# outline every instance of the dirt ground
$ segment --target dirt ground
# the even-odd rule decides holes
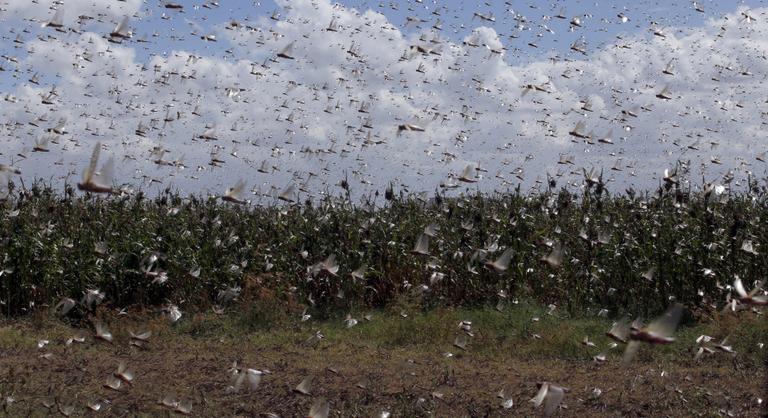
[[[51,416],[74,406],[71,416],[169,416],[177,414],[158,402],[167,395],[192,404],[191,416],[212,417],[254,417],[272,413],[284,417],[306,416],[313,402],[321,396],[329,401],[333,417],[373,417],[387,410],[394,417],[543,416],[543,409],[535,409],[529,400],[537,394],[536,382],[547,381],[569,388],[556,416],[589,417],[724,416],[753,417],[766,416],[766,369],[748,369],[724,356],[707,362],[679,361],[662,365],[639,361],[625,368],[616,357],[601,365],[590,361],[530,360],[514,355],[485,356],[452,348],[450,358],[439,348],[382,349],[357,341],[286,344],[281,348],[260,346],[249,339],[214,336],[204,338],[160,333],[150,338],[146,348],[131,347],[127,335],[116,335],[113,345],[87,336],[85,342],[67,345],[60,329],[53,331],[24,329],[17,331],[33,344],[4,339],[0,347],[0,393],[5,416]],[[235,361],[241,366],[268,372],[254,392],[229,393],[230,368]],[[117,391],[104,386],[122,360],[135,372],[135,379]],[[292,391],[305,377],[312,377],[311,395],[301,395]],[[497,396],[501,389],[515,404],[509,409],[502,408],[503,399]],[[102,399],[103,409],[97,413],[87,409],[87,403]],[[57,335],[40,349],[34,341],[49,334]]]

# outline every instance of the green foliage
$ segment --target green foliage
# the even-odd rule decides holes
[[[662,189],[654,196],[612,195],[586,190],[581,198],[566,192],[557,193],[480,195],[432,200],[394,197],[380,205],[351,205],[348,200],[326,197],[323,201],[292,206],[235,206],[196,196],[185,198],[168,190],[151,200],[140,194],[106,198],[68,193],[63,196],[38,183],[31,190],[15,193],[0,209],[0,295],[2,313],[13,316],[56,303],[62,296],[79,300],[87,288],[101,289],[111,306],[179,304],[186,310],[209,310],[220,290],[240,285],[246,292],[248,277],[266,278],[276,300],[310,306],[314,317],[327,317],[354,309],[386,307],[404,299],[429,310],[437,306],[470,307],[526,299],[572,313],[593,313],[604,308],[614,317],[654,314],[666,308],[672,296],[692,309],[725,300],[725,287],[738,274],[749,284],[768,273],[768,259],[741,250],[741,243],[749,238],[758,250],[768,235],[764,192],[713,197]],[[440,225],[440,230],[430,243],[431,261],[409,253],[421,233],[430,222]],[[514,249],[508,270],[500,274],[484,266],[482,261],[496,258],[506,248]],[[337,278],[326,273],[310,274],[311,266],[334,253],[340,267]],[[153,284],[154,277],[142,271],[142,260],[153,254],[159,255],[154,270],[167,272],[168,281]],[[540,261],[549,253],[552,240],[562,244],[565,251],[562,265],[554,267]],[[260,303],[249,307],[255,316],[270,316],[272,307]],[[350,273],[365,263],[368,267],[364,280],[354,280]],[[485,254],[481,251],[495,241],[500,249]],[[429,280],[435,270],[446,275],[440,280]],[[641,275],[652,268],[656,272],[650,280]]]

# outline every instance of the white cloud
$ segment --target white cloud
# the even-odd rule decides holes
[[[28,40],[17,67],[22,81],[7,92],[19,98],[16,103],[3,102],[4,136],[14,138],[2,159],[26,153],[27,159],[17,163],[28,177],[79,173],[95,140],[102,140],[121,161],[118,180],[138,185],[153,177],[191,192],[207,190],[217,192],[242,177],[252,186],[283,188],[294,175],[312,179],[316,191],[332,186],[347,174],[380,189],[391,181],[401,182],[415,191],[435,189],[440,182],[472,160],[490,171],[478,185],[485,190],[506,189],[510,185],[495,177],[497,171],[513,184],[518,167],[525,173],[526,185],[560,169],[572,180],[577,179],[556,163],[561,153],[574,155],[577,167],[604,167],[607,175],[617,159],[638,163],[616,175],[617,185],[654,186],[659,173],[679,159],[689,160],[698,180],[700,163],[707,163],[705,175],[711,180],[729,167],[764,173],[762,166],[740,166],[740,157],[751,163],[761,149],[762,114],[767,110],[761,95],[768,45],[763,41],[768,21],[739,22],[739,12],[707,23],[704,27],[669,30],[664,40],[644,32],[567,60],[542,60],[515,65],[515,56],[491,27],[479,27],[468,37],[478,48],[440,37],[437,43],[433,32],[407,34],[391,26],[382,14],[334,7],[326,0],[279,1],[285,10],[278,23],[265,17],[238,30],[217,28],[218,42],[211,55],[199,56],[176,50],[141,63],[135,40],[119,45],[106,42],[101,28],[86,23],[83,33]],[[114,18],[139,11],[140,2],[90,1],[67,2],[67,13],[106,13]],[[27,153],[32,141],[63,117],[69,131],[47,155]],[[588,145],[567,134],[581,120],[599,137],[612,129],[614,145]],[[7,14],[41,19],[51,13],[45,6],[0,1]],[[184,158],[187,170],[155,166],[149,159],[149,149],[158,144],[170,150],[166,159]],[[224,168],[209,167],[210,151],[220,145]],[[397,126],[408,122],[425,127],[426,131],[397,134]],[[268,175],[255,172],[264,158],[281,170]],[[220,140],[207,142],[196,137],[213,125]],[[41,103],[41,97],[55,85],[58,95],[53,106]],[[531,91],[524,95],[522,85],[547,83],[549,92]],[[293,61],[274,56],[293,41]],[[134,134],[139,123],[153,127],[145,139]],[[667,84],[674,98],[668,101],[654,97]],[[324,30],[334,16],[341,27],[339,33]],[[674,76],[660,73],[670,59],[674,59]],[[25,81],[35,72],[43,76],[39,87]],[[352,180],[353,189],[362,194],[369,186]],[[581,110],[580,100],[589,98],[593,112]],[[724,162],[722,168],[708,164],[714,155]],[[44,114],[48,121],[29,125]],[[180,118],[165,122],[167,112]],[[369,117],[373,128],[362,127]],[[365,102],[370,113],[359,112]],[[231,47],[231,55],[218,53]],[[450,154],[457,159],[442,162]],[[630,110],[636,117],[621,114]]]

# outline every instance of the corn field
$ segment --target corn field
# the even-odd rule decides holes
[[[16,316],[51,307],[64,297],[79,301],[88,290],[97,289],[105,295],[104,305],[117,309],[130,306],[160,307],[175,304],[188,311],[205,310],[228,301],[253,280],[283,299],[295,300],[320,316],[362,308],[387,307],[405,298],[427,309],[439,305],[455,306],[504,305],[524,298],[579,314],[607,310],[610,316],[658,312],[675,299],[692,309],[725,305],[735,275],[750,285],[765,276],[768,267],[761,249],[768,236],[766,193],[754,186],[742,193],[689,192],[676,185],[640,196],[631,190],[619,195],[586,186],[578,196],[567,190],[453,197],[439,195],[424,200],[390,190],[355,205],[346,197],[327,197],[321,201],[265,206],[226,204],[212,197],[186,196],[167,190],[151,199],[139,192],[131,196],[101,197],[76,193],[68,186],[63,194],[39,182],[28,189],[12,189],[0,212],[0,296],[4,315]],[[427,255],[415,255],[410,251],[428,226],[432,231]],[[501,271],[489,268],[487,262],[511,248],[508,268]]]

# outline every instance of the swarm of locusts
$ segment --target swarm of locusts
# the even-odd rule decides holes
[[[233,202],[225,196],[183,196],[169,189],[151,198],[139,192],[94,194],[67,186],[63,193],[39,182],[28,188],[10,186],[0,207],[0,310],[9,317],[52,306],[66,299],[78,301],[98,293],[115,309],[136,305],[160,306],[179,305],[188,310],[208,310],[234,300],[246,282],[254,278],[277,293],[300,302],[320,316],[357,307],[383,307],[401,298],[413,299],[424,307],[489,305],[501,308],[523,298],[577,313],[606,311],[616,316],[657,314],[676,302],[693,311],[699,308],[733,310],[766,303],[760,281],[768,269],[762,246],[768,235],[766,191],[752,183],[743,192],[705,186],[700,193],[685,189],[679,183],[662,185],[657,191],[638,194],[631,190],[615,194],[586,182],[579,195],[561,188],[525,193],[518,189],[503,194],[409,195],[390,188],[354,203],[344,196],[289,202],[279,198],[258,204]]]

